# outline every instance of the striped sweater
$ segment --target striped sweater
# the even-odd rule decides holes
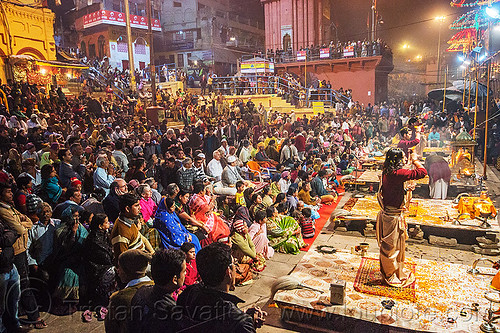
[[[303,238],[313,238],[315,234],[315,228],[314,221],[310,218],[304,218],[300,223],[302,234]]]
[[[115,221],[111,234],[111,242],[113,247],[114,253],[115,263],[121,253],[129,249],[144,249],[145,246],[140,233],[135,223],[133,223],[133,220],[125,218],[121,216]]]

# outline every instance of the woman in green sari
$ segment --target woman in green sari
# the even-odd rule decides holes
[[[294,254],[298,254],[301,248],[307,246],[302,237],[300,226],[295,219],[289,216],[279,214],[277,209],[273,206],[266,209],[268,219],[267,220],[267,232],[270,246],[276,251],[284,253]]]

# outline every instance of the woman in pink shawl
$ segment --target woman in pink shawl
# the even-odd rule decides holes
[[[250,227],[248,231],[251,238],[255,246],[256,252],[262,254],[266,259],[270,259],[274,254],[274,250],[269,244],[269,240],[267,237],[267,229],[266,225],[267,219],[266,210],[260,210],[255,213],[255,221]]]
[[[141,212],[144,220],[148,225],[152,225],[157,206],[152,198],[152,192],[150,186],[146,184],[140,184],[136,190],[137,194],[141,197],[140,202]]]
[[[228,225],[217,215],[213,211],[215,201],[210,199],[212,198],[206,194],[205,184],[198,182],[194,184],[194,194],[190,200],[189,207],[196,220],[201,222],[206,226],[209,231],[208,238],[204,242],[203,246],[210,244],[212,242],[218,242],[216,241],[227,242],[229,239],[230,231]]]

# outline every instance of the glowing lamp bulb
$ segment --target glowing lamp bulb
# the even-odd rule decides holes
[[[498,18],[500,15],[499,10],[497,8],[489,6],[489,7],[486,8],[486,14],[492,18]]]

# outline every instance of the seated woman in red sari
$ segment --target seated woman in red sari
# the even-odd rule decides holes
[[[196,220],[202,222],[209,231],[208,238],[204,242],[204,246],[213,242],[228,242],[230,231],[228,226],[219,216],[215,214],[213,210],[215,202],[210,196],[206,195],[206,189],[204,184],[200,182],[196,182],[194,185],[194,194],[190,200],[189,207]]]

